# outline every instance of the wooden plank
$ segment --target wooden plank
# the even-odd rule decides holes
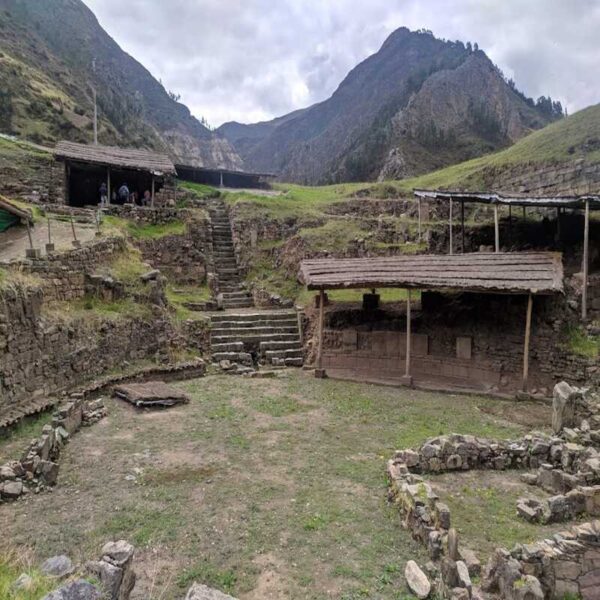
[[[525,339],[524,344],[523,367],[523,376],[522,389],[525,393],[528,389],[529,359],[529,354],[531,331],[531,325],[533,302],[533,297],[530,293],[528,297],[526,317]]]
[[[584,237],[583,260],[583,266],[582,271],[583,271],[582,294],[582,318],[585,322],[587,318],[587,302],[588,292],[589,248],[589,201],[586,201],[585,207],[584,226]]]

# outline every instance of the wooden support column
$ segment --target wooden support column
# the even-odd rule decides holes
[[[526,322],[524,346],[523,365],[523,371],[522,392],[528,392],[529,363],[529,355],[531,331],[532,312],[533,304],[533,295],[529,294],[527,303]]]
[[[325,295],[324,290],[319,290],[319,321],[318,328],[319,326],[317,355],[317,367],[315,371],[315,377],[320,378],[325,378],[325,371],[322,365],[323,342],[324,326],[324,315]]]
[[[111,174],[110,167],[107,167],[107,204],[110,205],[111,203]]]
[[[453,201],[454,200],[450,199],[449,204],[449,254],[452,255],[453,253]]]
[[[465,205],[464,201],[465,200],[461,201],[461,223],[462,245],[462,252],[464,255],[465,251]]]
[[[500,242],[499,223],[498,204],[494,204],[494,216],[495,238],[495,252],[498,253],[500,252]]]
[[[588,288],[589,266],[589,219],[590,215],[589,200],[585,200],[584,232],[583,257],[582,274],[583,272],[582,293],[582,319],[587,320],[587,304]]]
[[[405,369],[405,373],[403,378],[403,382],[405,385],[412,386],[413,380],[411,373],[411,301],[411,292],[410,288],[407,292],[406,317],[406,346]]]
[[[64,166],[64,194],[65,204],[69,204],[70,202],[69,183],[69,168],[68,161],[65,161]]]
[[[153,173],[151,183],[151,207],[154,208],[155,200],[155,178]]]
[[[512,205],[509,204],[508,208],[509,210],[509,226],[508,231],[509,243],[512,247],[513,234],[512,229]]]
[[[421,243],[422,239],[422,232],[421,225],[422,221],[421,202],[421,198],[418,198],[417,203],[418,201],[418,242]]]

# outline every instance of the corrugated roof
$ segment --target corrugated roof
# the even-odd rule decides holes
[[[176,174],[175,166],[168,155],[139,149],[94,145],[89,145],[65,141],[59,141],[55,147],[54,156],[59,159],[67,159],[120,168],[140,170],[160,174]]]
[[[474,253],[455,255],[428,255],[338,259],[315,259],[302,261],[299,276],[309,290],[377,288],[395,287],[402,288],[519,294],[550,294],[563,292],[563,274],[562,257],[560,253],[543,252],[535,253]]]
[[[496,192],[478,192],[444,191],[414,189],[415,196],[422,198],[440,200],[452,200],[490,204],[500,204],[520,206],[554,207],[573,208],[584,208],[587,200],[590,204],[590,209],[600,210],[600,196],[592,194],[590,195],[556,196],[531,196],[516,194],[507,194]]]
[[[203,167],[195,166],[178,162],[176,168],[186,169],[204,172],[220,173],[224,174],[244,176],[271,178],[275,178],[278,176],[273,173],[266,173],[234,170],[218,167]]]

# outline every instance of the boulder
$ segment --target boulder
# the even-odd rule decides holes
[[[458,561],[456,562],[458,581],[458,587],[465,588],[470,592],[472,588],[472,585],[467,565],[462,561]]]
[[[535,576],[529,575],[525,575],[515,583],[513,590],[513,596],[514,600],[544,600],[545,597],[539,580]]]
[[[18,481],[8,481],[0,486],[0,497],[8,499],[15,499],[21,496],[24,490],[22,482]]]
[[[72,574],[76,570],[70,558],[64,555],[59,555],[47,559],[41,566],[41,570],[45,575],[58,578],[64,578]]]
[[[187,593],[185,600],[236,600],[233,597],[224,593],[201,584],[194,583]]]
[[[52,592],[46,595],[42,600],[102,600],[102,595],[100,590],[90,583],[82,579],[80,579],[64,585]]]
[[[452,527],[448,532],[447,543],[448,555],[451,560],[455,561],[460,559],[458,539],[457,531]]]
[[[122,567],[132,559],[135,551],[134,547],[125,540],[121,540],[114,542],[109,542],[104,545],[102,549],[102,553],[103,559],[118,567]]]
[[[554,433],[558,434],[564,427],[568,427],[573,425],[575,413],[574,400],[579,397],[579,391],[575,388],[571,387],[568,383],[562,381],[555,385],[553,392],[553,403],[552,426]]]
[[[13,469],[7,465],[3,465],[1,466],[0,467],[0,481],[10,480],[14,480],[16,477],[16,475]]]
[[[423,600],[428,597],[431,591],[431,585],[427,577],[414,560],[411,560],[407,562],[404,575],[408,586],[412,593],[420,599]]]

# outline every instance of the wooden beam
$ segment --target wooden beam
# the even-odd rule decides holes
[[[406,349],[405,372],[405,377],[404,375],[406,381],[412,383],[411,370],[411,291],[410,288],[407,292],[406,319]]]
[[[499,223],[498,204],[494,204],[494,217],[495,239],[495,252],[498,253],[500,252],[500,240],[499,227]]]
[[[582,292],[582,319],[587,320],[587,304],[588,288],[589,266],[589,219],[590,215],[589,200],[585,200],[584,232],[583,259],[582,271],[583,273]]]
[[[111,174],[110,167],[107,167],[107,204],[110,205],[111,201]]]
[[[315,373],[316,377],[323,377],[324,373],[322,365],[323,339],[324,327],[324,315],[325,295],[324,290],[319,290],[319,331],[318,336],[317,359],[317,369]]]
[[[69,178],[70,173],[69,170],[68,161],[65,161],[64,166],[64,192],[65,204],[69,204],[70,202]]]
[[[509,230],[508,228],[509,243],[512,247],[513,238],[512,223],[512,207],[509,203],[508,210],[509,208]]]
[[[452,255],[453,253],[453,203],[452,199],[450,199],[449,206],[449,254]]]
[[[152,208],[154,208],[155,198],[155,180],[154,175],[152,175],[151,184],[151,204]]]
[[[523,365],[523,373],[522,390],[527,393],[528,390],[529,364],[529,355],[531,331],[531,326],[533,302],[533,295],[529,294],[527,303],[526,322],[524,346]]]

